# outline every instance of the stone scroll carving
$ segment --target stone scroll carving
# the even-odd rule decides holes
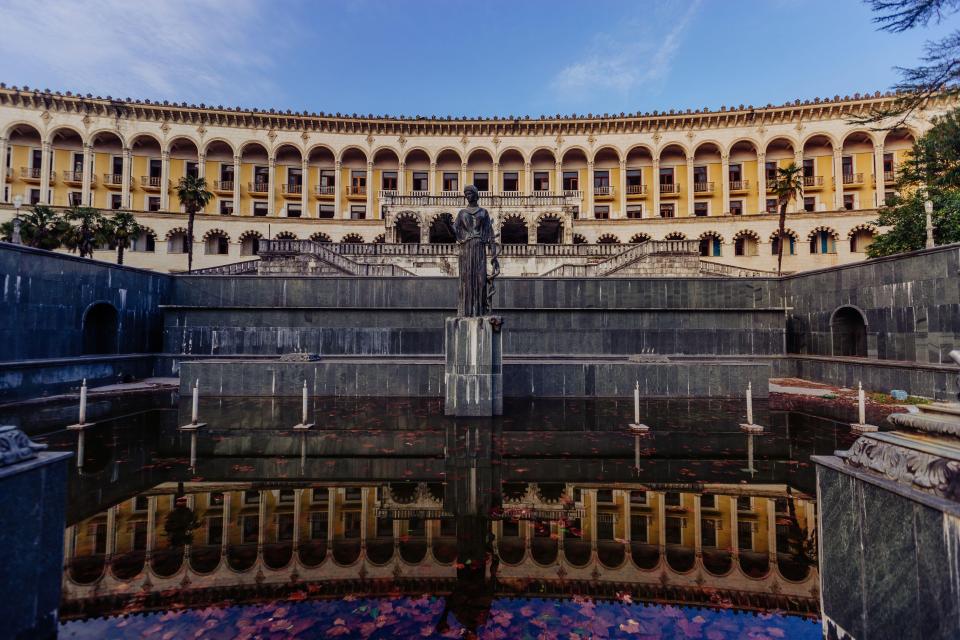
[[[13,425],[0,426],[0,467],[16,464],[37,457],[37,452],[46,449],[48,445],[32,442],[26,434]]]
[[[949,459],[861,436],[848,451],[842,454],[847,464],[875,472],[889,479],[945,499],[960,500],[960,460]]]

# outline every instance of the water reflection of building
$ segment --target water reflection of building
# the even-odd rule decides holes
[[[321,486],[276,482],[272,485],[187,483],[181,501],[195,517],[177,517],[178,485],[166,483],[67,528],[63,611],[68,618],[95,601],[102,610],[120,609],[133,594],[177,592],[215,592],[220,599],[227,592],[314,583],[431,580],[438,584],[457,579],[457,522],[444,506],[444,483],[396,483],[380,485]],[[504,514],[493,522],[502,581],[518,578],[540,581],[561,593],[579,583],[591,583],[591,593],[628,589],[676,601],[703,601],[705,589],[738,606],[816,612],[818,576],[808,557],[814,538],[814,503],[805,495],[791,494],[782,486],[710,485],[679,491],[630,485],[504,483],[502,488]],[[192,543],[178,548],[170,544],[179,527],[192,529]]]

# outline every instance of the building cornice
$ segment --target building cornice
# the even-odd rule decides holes
[[[0,82],[0,106],[39,110],[49,113],[81,114],[85,116],[185,125],[248,128],[285,132],[418,136],[570,136],[600,134],[627,134],[701,130],[745,126],[757,127],[842,118],[850,119],[867,116],[891,105],[899,98],[893,93],[848,96],[829,99],[798,100],[782,105],[723,107],[718,111],[696,110],[625,114],[595,114],[562,116],[470,118],[407,116],[372,116],[316,113],[216,107],[144,100],[118,99],[6,86]],[[932,107],[940,106],[953,99],[946,94],[933,99]]]

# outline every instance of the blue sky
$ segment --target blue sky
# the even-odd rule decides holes
[[[394,0],[304,1],[215,0],[132,2],[128,0],[0,0],[0,80],[8,84],[107,95],[235,106],[352,113],[427,115],[525,115],[646,111],[770,103],[888,89],[897,79],[893,66],[915,64],[925,40],[947,32],[957,21],[900,35],[876,31],[867,5],[853,0],[693,0],[680,2],[535,0],[427,1]]]

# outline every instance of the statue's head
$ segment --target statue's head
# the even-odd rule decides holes
[[[465,187],[463,192],[468,202],[472,204],[476,204],[479,198],[479,192],[475,185],[470,184]]]

